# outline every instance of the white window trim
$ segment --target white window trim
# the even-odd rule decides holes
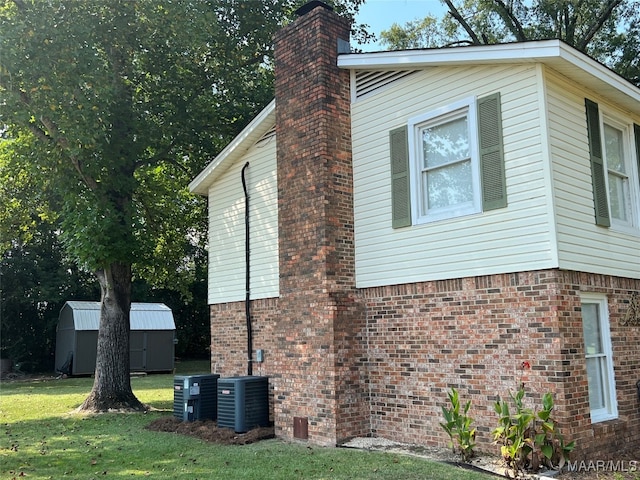
[[[606,390],[608,404],[605,408],[590,410],[591,419],[591,423],[598,423],[618,418],[618,411],[614,372],[613,363],[613,357],[609,318],[608,303],[607,298],[605,294],[591,293],[581,293],[580,296],[581,303],[598,304],[600,313],[601,339],[603,343],[603,350],[606,360],[607,375],[609,380],[608,385],[605,386]]]
[[[636,152],[635,143],[633,137],[633,123],[625,121],[618,116],[611,113],[603,105],[600,115],[600,125],[602,152],[605,170],[605,179],[607,191],[607,202],[609,209],[609,214],[612,228],[619,231],[636,234],[640,226],[640,185],[638,179]],[[605,147],[605,123],[623,132],[623,144],[625,159],[626,176],[629,180],[628,184],[630,200],[629,211],[629,221],[622,221],[613,217],[611,210],[611,198],[609,192],[609,167]]]
[[[478,213],[482,211],[482,203],[481,194],[476,103],[476,97],[472,96],[408,119],[409,168],[411,191],[411,202],[412,224],[416,225]],[[468,117],[472,180],[473,184],[473,200],[467,205],[441,209],[431,212],[423,212],[422,207],[421,162],[421,145],[419,132],[420,128],[436,119],[454,114],[459,111],[466,111]]]

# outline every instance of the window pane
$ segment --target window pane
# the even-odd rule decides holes
[[[468,123],[466,115],[465,117],[452,120],[448,122],[424,129],[422,133],[423,139],[423,143],[424,159],[423,168],[432,168],[462,159],[466,159],[470,157],[470,151],[468,133]]]
[[[586,355],[590,355],[601,354],[603,351],[600,331],[599,310],[599,304],[583,303],[582,307],[583,329]]]
[[[611,214],[613,218],[624,221],[628,220],[628,212],[630,201],[625,163],[623,133],[622,131],[612,126],[604,123],[605,149],[606,160],[608,172],[609,197],[611,208]]]
[[[586,360],[589,390],[589,404],[591,410],[602,409],[606,407],[605,398],[604,382],[603,376],[605,369],[605,365],[604,358],[599,357],[595,358],[590,358]]]
[[[609,331],[607,301],[606,296],[594,295],[591,301],[583,301],[581,306],[586,358],[585,358],[588,386],[588,396],[592,423],[618,418],[617,405],[615,393],[614,376],[611,352],[611,341]]]
[[[607,165],[610,170],[615,170],[616,172],[625,173],[624,151],[623,144],[623,132],[609,125],[605,124],[604,123],[605,146],[605,150],[607,161]]]
[[[473,191],[471,165],[471,161],[468,160],[463,162],[432,170],[424,174],[424,188],[427,193],[427,205],[423,206],[425,210],[449,207],[473,201]]]
[[[627,204],[629,196],[627,179],[614,174],[609,173],[608,177],[609,187],[609,193],[612,217],[620,220],[627,221],[627,211],[628,209]]]

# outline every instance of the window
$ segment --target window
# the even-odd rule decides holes
[[[466,100],[459,103],[409,120],[410,174],[413,180],[412,185],[414,213],[413,222],[420,223],[480,212],[480,189],[478,169],[477,138],[475,132],[471,127],[476,125],[475,101]]]
[[[435,221],[505,207],[506,198],[500,105],[500,95],[497,93],[480,99],[468,98],[410,119],[406,125],[390,132],[392,199],[392,226],[396,228]]]
[[[624,127],[619,128],[605,121],[603,124],[604,140],[604,157],[607,168],[607,179],[611,218],[615,222],[625,225],[632,225],[633,218],[629,177],[628,173],[631,165],[629,161],[630,153],[627,147],[628,142],[624,140],[629,137]]]
[[[587,119],[596,219],[596,224],[608,227],[612,225],[623,228],[640,228],[640,127],[631,123],[602,114],[597,104],[586,99]]]
[[[581,299],[581,304],[583,331],[589,394],[589,401],[592,423],[613,419],[618,417],[613,366],[612,351],[609,327],[607,301],[605,295],[596,295],[582,294]]]

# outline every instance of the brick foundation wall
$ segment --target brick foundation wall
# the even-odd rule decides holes
[[[211,343],[211,367],[213,373],[221,373],[225,376],[240,376],[247,375],[247,337],[245,307],[244,301],[210,305]],[[278,300],[274,298],[269,299],[253,300],[251,304],[252,328],[254,349],[264,349],[271,354],[274,349],[273,332],[278,316]],[[267,370],[272,376],[276,371],[270,363],[274,360],[267,355],[264,363],[254,363],[253,370],[253,375],[263,375]]]
[[[447,393],[452,386],[459,390],[462,399],[472,401],[479,446],[483,450],[496,452],[490,432],[497,426],[493,405],[498,395],[505,398],[524,381],[527,406],[539,406],[541,395],[548,391],[554,394],[556,405],[555,415],[567,439],[575,439],[578,446],[575,454],[602,458],[640,440],[640,409],[634,385],[639,376],[638,328],[621,326],[620,321],[631,293],[640,289],[640,281],[552,270],[365,289],[361,293],[366,300],[369,354],[369,380],[371,388],[371,430],[374,435],[411,443],[445,445],[449,439],[438,424],[442,419],[441,406],[448,403]],[[619,420],[591,425],[590,419],[579,295],[581,291],[606,293],[608,297],[619,414]],[[530,362],[531,369],[521,369],[523,361]]]
[[[573,458],[606,459],[640,441],[640,407],[635,386],[640,377],[640,327],[621,325],[632,292],[640,292],[640,281],[585,273],[546,270],[534,272],[488,276],[364,289],[358,292],[362,301],[353,303],[351,308],[366,308],[366,328],[334,336],[334,347],[327,346],[326,353],[355,360],[323,372],[308,372],[310,378],[283,368],[281,356],[273,353],[282,347],[282,339],[273,336],[280,318],[278,299],[253,301],[255,346],[266,350],[265,362],[254,366],[255,374],[270,376],[276,408],[287,421],[276,428],[280,436],[291,437],[288,419],[301,412],[315,422],[314,428],[323,428],[322,417],[314,415],[321,409],[323,400],[308,399],[308,410],[283,406],[288,395],[304,397],[310,383],[320,381],[330,389],[338,377],[352,386],[335,390],[335,401],[343,406],[336,412],[337,430],[342,438],[364,435],[378,436],[409,443],[444,446],[449,441],[439,424],[442,419],[441,406],[447,403],[447,393],[452,386],[458,389],[463,400],[471,399],[480,450],[496,453],[498,448],[491,443],[491,430],[497,425],[493,405],[498,395],[505,397],[523,381],[527,392],[526,405],[539,406],[542,393],[553,392],[556,404],[555,415],[567,440],[576,440],[577,448]],[[579,292],[598,292],[607,294],[619,415],[617,420],[592,425],[590,421]],[[245,353],[244,303],[212,305],[212,369],[226,376],[243,374]],[[301,347],[294,351],[285,351],[283,356],[309,363],[309,353]],[[521,369],[523,360],[530,363],[531,369]],[[318,435],[315,431],[308,441],[315,443]],[[291,331],[292,338],[300,335]]]

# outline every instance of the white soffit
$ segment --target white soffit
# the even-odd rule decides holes
[[[210,186],[221,173],[225,170],[224,166],[232,163],[246,153],[248,149],[256,143],[264,135],[272,129],[275,123],[275,100],[272,100],[215,158],[203,169],[189,185],[190,192],[206,196]]]
[[[416,69],[439,66],[474,65],[540,63],[546,65],[570,79],[604,96],[612,99],[635,114],[640,115],[640,89],[603,65],[558,39],[539,41],[489,45],[363,53],[345,54],[338,56],[338,66],[343,69],[358,70]]]

